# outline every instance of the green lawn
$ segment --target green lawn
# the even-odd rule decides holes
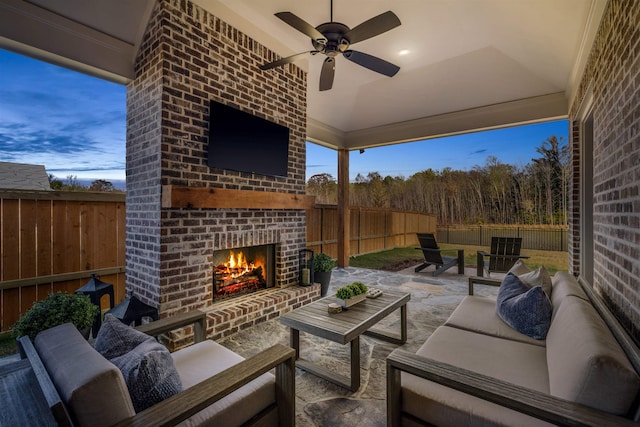
[[[391,270],[397,270],[397,267],[409,267],[423,260],[421,252],[415,249],[415,246],[400,248],[352,257],[349,264],[354,267]],[[568,270],[568,252],[533,250],[523,249],[522,254],[531,257],[524,261],[528,267],[533,269],[543,265],[551,275],[558,271],[564,270]],[[465,250],[465,266],[470,267],[476,267],[476,254],[478,250],[490,251],[488,247],[462,245],[442,244],[438,245],[443,249],[460,248]],[[447,251],[446,255],[450,255]]]

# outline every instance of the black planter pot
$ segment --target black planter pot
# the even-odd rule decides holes
[[[315,272],[314,273],[314,279],[316,282],[321,284],[321,297],[323,297],[327,295],[328,290],[331,278],[331,271],[326,272],[322,271],[317,271]]]

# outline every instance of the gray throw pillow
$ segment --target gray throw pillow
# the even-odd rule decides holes
[[[123,323],[113,315],[106,315],[95,341],[94,348],[107,359],[121,370],[126,383],[135,411],[139,412],[183,390],[182,384],[170,353],[166,348],[152,337],[137,330]]]
[[[152,338],[143,342],[129,352],[109,360],[121,370],[127,386],[135,411],[139,412],[161,401],[182,391],[183,387],[178,373],[175,367],[170,352],[162,345]]]
[[[111,314],[107,314],[95,340],[94,348],[107,359],[111,359],[122,355],[136,348],[138,345],[152,337],[129,326],[123,323],[117,318]]]
[[[496,312],[501,319],[510,326],[519,332],[536,339],[545,339],[551,322],[552,310],[551,302],[540,285],[530,288],[512,273],[508,273],[501,284],[498,293],[496,308]]]

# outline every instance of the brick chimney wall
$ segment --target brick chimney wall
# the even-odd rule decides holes
[[[283,288],[297,284],[298,251],[306,246],[305,210],[256,209],[162,208],[162,185],[210,187],[295,194],[305,194],[306,132],[306,73],[292,64],[264,72],[257,66],[278,56],[254,40],[192,3],[184,0],[160,0],[152,16],[136,61],[136,77],[127,88],[127,219],[126,244],[127,289],[148,304],[159,308],[162,317],[195,308],[208,308],[212,303],[212,252],[217,249],[271,243],[276,243],[276,286]],[[287,177],[271,177],[211,168],[207,164],[209,100],[221,102],[289,127],[289,171]]]

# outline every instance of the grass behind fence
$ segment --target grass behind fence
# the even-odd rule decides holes
[[[354,267],[377,269],[393,270],[395,266],[400,265],[404,267],[410,267],[414,260],[416,265],[424,259],[421,252],[415,249],[415,245],[410,247],[400,248],[357,256],[350,259],[350,265]],[[558,271],[568,270],[568,252],[535,250],[523,249],[521,253],[531,258],[524,260],[527,266],[533,269],[543,265],[551,275]],[[478,250],[489,251],[489,247],[480,246],[445,244],[438,244],[443,249],[447,249],[460,248],[465,250],[465,267],[476,267],[476,254]],[[446,252],[445,255],[451,255]]]

